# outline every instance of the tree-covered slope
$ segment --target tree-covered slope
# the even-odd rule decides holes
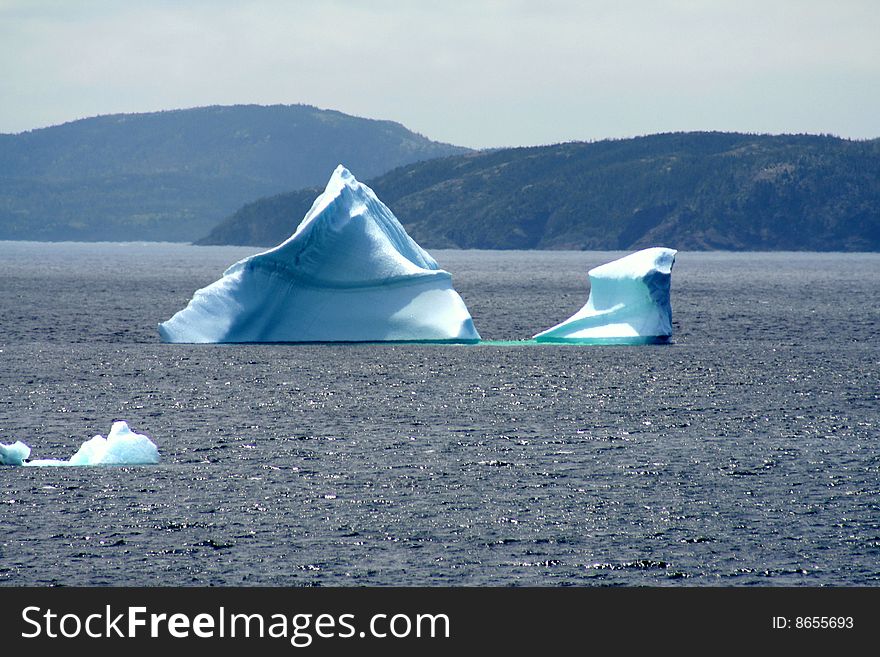
[[[679,249],[828,250],[880,250],[880,141],[847,141],[829,136],[795,135],[772,136],[724,133],[672,133],[629,139],[498,150],[443,158],[406,166],[367,181],[419,243],[428,248],[467,248],[632,249],[662,244]],[[244,207],[213,230],[201,243],[273,245],[290,235],[320,189],[308,189],[256,201]],[[367,177],[351,166],[355,176]]]
[[[430,141],[394,122],[365,119],[303,105],[209,107],[149,113],[100,116],[13,135],[0,134],[0,239],[133,239],[190,241],[201,236],[241,205],[254,198],[323,182],[342,160],[371,177],[415,161],[467,151],[462,148]]]

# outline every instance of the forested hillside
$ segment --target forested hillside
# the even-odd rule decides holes
[[[41,240],[152,240],[191,241],[202,236],[242,204],[260,197],[325,181],[339,161],[346,161],[367,176],[376,176],[403,164],[467,151],[463,148],[433,142],[394,122],[366,119],[303,105],[206,107],[141,114],[104,115],[22,133],[0,135],[0,239]]]
[[[404,166],[372,179],[344,161],[358,178],[369,183],[419,243],[428,248],[551,249],[633,249],[651,245],[664,245],[680,249],[779,250],[880,250],[880,141],[848,141],[830,136],[796,135],[773,136],[726,133],[671,133],[628,139],[509,149],[460,155]],[[199,243],[273,246],[290,235],[321,189],[313,188],[270,197],[244,206]]]

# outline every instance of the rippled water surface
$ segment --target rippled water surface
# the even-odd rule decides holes
[[[193,293],[253,249],[132,244],[49,244],[0,242],[0,442],[25,441],[36,458],[67,458],[87,439],[120,418],[158,443],[163,461],[159,466],[114,468],[0,468],[0,585],[66,585],[875,585],[880,579],[879,254],[773,254],[679,253],[673,274],[674,342],[665,346],[601,347],[547,345],[167,345],[159,343],[155,325],[183,307]],[[570,316],[587,299],[586,270],[621,253],[437,251],[486,340],[521,340]]]

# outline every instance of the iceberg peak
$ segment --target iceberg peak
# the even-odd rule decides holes
[[[449,275],[441,271],[436,261],[411,238],[387,206],[379,200],[371,188],[357,180],[342,164],[334,170],[322,194],[318,196],[292,235],[286,241],[270,250],[246,260],[252,262],[254,258],[294,260],[300,269],[300,275],[304,275],[306,268],[313,273],[319,271],[330,280],[356,281],[360,285],[382,281],[400,276],[431,274]],[[344,262],[332,256],[344,256]]]
[[[190,343],[243,342],[332,342],[417,341],[476,342],[480,339],[467,308],[451,284],[451,276],[410,237],[394,215],[367,185],[359,182],[346,167],[339,165],[292,235],[278,246],[240,261],[228,268],[221,279],[196,292],[187,306],[158,327],[162,341]]]

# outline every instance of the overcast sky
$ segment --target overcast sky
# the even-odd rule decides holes
[[[430,138],[472,147],[529,145],[685,130],[828,133],[853,138],[880,137],[880,0],[678,0],[674,1],[578,0],[367,0],[282,1],[185,0],[0,0],[0,132],[18,132],[94,115],[226,104],[303,103],[365,117],[395,120]]]

